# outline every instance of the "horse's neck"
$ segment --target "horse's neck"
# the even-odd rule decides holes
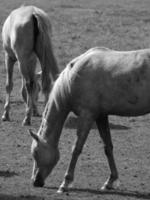
[[[47,105],[45,117],[43,115],[43,118],[40,130],[42,137],[49,143],[54,144],[52,145],[57,145],[59,140],[62,129],[67,116],[69,112],[68,111],[68,110],[63,107],[64,108],[57,108],[57,105],[56,107],[55,102],[52,102],[51,105]]]

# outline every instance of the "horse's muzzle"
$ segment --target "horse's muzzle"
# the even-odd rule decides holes
[[[38,173],[35,179],[34,177],[32,180],[32,183],[34,187],[43,187],[44,186],[44,182],[42,177],[41,177],[39,173]]]
[[[39,180],[36,180],[32,182],[33,186],[36,187],[43,187],[44,186],[44,182]]]

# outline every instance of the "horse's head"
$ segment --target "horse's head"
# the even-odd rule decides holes
[[[57,162],[59,159],[59,152],[57,148],[58,147],[52,146],[39,136],[34,133],[30,130],[30,135],[32,136],[33,140],[31,147],[31,153],[34,159],[33,170],[32,175],[32,179],[31,177],[34,186],[37,187],[42,187],[44,186],[44,182],[45,180],[57,163]]]

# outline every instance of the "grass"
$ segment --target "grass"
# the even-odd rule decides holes
[[[110,117],[113,141],[114,141],[116,159],[120,175],[124,183],[125,188],[124,192],[100,193],[99,189],[105,180],[109,172],[106,160],[104,156],[102,143],[95,128],[92,130],[84,149],[82,156],[79,161],[76,172],[75,188],[69,196],[65,194],[60,197],[54,193],[61,182],[69,160],[72,143],[75,137],[76,125],[73,121],[68,123],[63,130],[60,143],[61,159],[52,176],[47,181],[46,187],[38,190],[31,187],[30,182],[31,167],[30,146],[31,140],[27,134],[27,128],[21,126],[24,114],[24,106],[20,103],[21,97],[19,91],[20,89],[21,77],[17,68],[15,68],[14,79],[14,89],[12,94],[13,102],[11,115],[13,119],[11,123],[0,123],[1,133],[0,147],[1,157],[0,184],[0,199],[23,200],[40,199],[90,199],[94,200],[101,198],[105,200],[116,199],[116,200],[123,199],[149,199],[149,177],[150,179],[149,166],[149,115],[136,118],[130,118]],[[52,39],[53,47],[60,70],[62,70],[71,59],[79,55],[88,49],[95,46],[103,46],[118,50],[129,50],[146,48],[150,47],[150,0],[66,0],[10,0],[0,0],[0,29],[4,21],[10,12],[17,7],[23,4],[33,4],[47,11],[50,17],[53,29],[53,34]],[[5,78],[4,57],[1,39],[0,40],[0,92],[0,115],[2,115],[5,95]],[[40,119],[33,119],[33,127],[37,130],[40,124]]]

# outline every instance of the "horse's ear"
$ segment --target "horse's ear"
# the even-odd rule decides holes
[[[30,129],[28,130],[32,138],[34,139],[38,142],[39,142],[39,138],[37,134],[35,133]]]

